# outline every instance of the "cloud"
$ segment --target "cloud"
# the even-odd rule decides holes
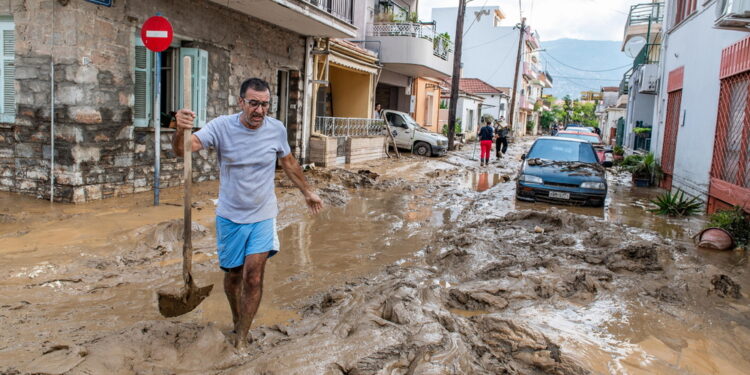
[[[552,40],[564,38],[569,38],[589,40],[622,40],[624,26],[630,6],[644,2],[644,0],[522,0],[523,13],[529,24],[538,31],[542,40]],[[499,6],[508,18],[502,22],[506,25],[513,25],[520,22],[519,9],[519,0],[473,0],[468,2],[468,7]],[[442,7],[457,7],[458,0],[419,0],[419,11],[421,20],[431,20],[431,9]]]

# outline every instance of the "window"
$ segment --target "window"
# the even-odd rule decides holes
[[[433,119],[434,99],[434,95],[431,94],[433,93],[428,93],[425,98],[425,125],[428,126],[432,126],[433,124]]]
[[[674,25],[678,24],[695,12],[697,8],[697,0],[675,0],[674,6],[675,12]]]
[[[184,107],[182,92],[183,57],[191,56],[192,74],[191,84],[192,98],[191,108],[197,114],[196,126],[201,127],[206,124],[207,86],[208,52],[195,48],[175,47],[177,48],[169,48],[161,54],[161,75],[160,108],[162,115],[162,126],[166,126],[169,118],[166,114]],[[154,108],[153,104],[156,86],[155,81],[155,71],[154,67],[156,62],[155,54],[144,47],[138,36],[135,49],[134,90],[134,126],[139,127],[153,127]]]
[[[0,102],[0,122],[4,122],[11,123],[15,121],[16,108],[15,97],[15,67],[14,63],[15,57],[15,44],[14,23],[11,16],[0,16],[0,38],[2,38],[2,66],[0,70],[0,96],[2,99]]]

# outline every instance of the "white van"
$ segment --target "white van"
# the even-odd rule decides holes
[[[389,125],[396,144],[399,148],[412,150],[412,153],[422,156],[442,155],[447,152],[448,139],[444,136],[430,131],[420,126],[409,114],[402,112],[390,110],[383,110],[382,115]]]

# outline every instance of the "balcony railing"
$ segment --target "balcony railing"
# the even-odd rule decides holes
[[[380,136],[385,134],[384,129],[385,124],[383,120],[377,119],[355,118],[329,117],[323,116],[316,117],[315,129],[318,134],[334,137],[350,137],[357,136],[361,137],[370,136]]]
[[[353,23],[353,0],[301,0],[304,2],[308,3],[329,14],[341,20],[351,24]]]
[[[639,53],[635,58],[633,64],[633,70],[636,70],[639,66],[649,64],[655,64],[659,62],[661,49],[660,48],[660,44],[649,43],[644,46]]]
[[[663,21],[664,13],[664,6],[663,2],[654,2],[650,3],[644,3],[631,6],[626,27],[638,25],[646,25],[650,23],[660,23]]]
[[[410,23],[375,23],[373,26],[372,36],[397,36],[419,38],[429,40],[433,42],[433,54],[438,57],[444,60],[448,58],[449,53],[453,52],[453,43],[446,37],[437,33],[434,24]]]
[[[620,84],[619,90],[619,94],[622,95],[628,95],[629,91],[629,81],[631,76],[633,72],[633,69],[631,69],[624,73],[623,78]]]

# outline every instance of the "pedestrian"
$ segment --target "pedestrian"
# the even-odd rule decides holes
[[[373,119],[378,119],[378,120],[382,118],[382,109],[380,104],[376,102],[375,107],[375,108],[373,112]]]
[[[495,134],[496,158],[499,159],[507,152],[508,144],[508,138],[509,129],[500,123],[499,122],[495,130]]]
[[[551,136],[556,136],[559,130],[558,124],[556,123],[554,123],[551,130]]]
[[[302,193],[307,205],[313,214],[317,214],[323,207],[321,200],[308,184],[297,161],[291,153],[284,124],[267,115],[270,104],[270,90],[267,82],[258,78],[250,78],[242,83],[237,102],[241,112],[218,117],[192,135],[192,152],[212,148],[217,150],[220,173],[219,197],[216,210],[216,233],[219,264],[224,273],[224,288],[231,309],[235,334],[235,346],[240,349],[245,348],[248,343],[247,336],[261,299],[266,260],[280,251],[275,219],[278,213],[277,201],[274,191],[274,179],[277,160],[290,179]],[[180,109],[176,116],[178,130],[172,138],[172,146],[178,156],[183,154],[183,129],[191,129],[194,125],[195,114],[187,109]]]
[[[494,130],[491,125],[491,121],[487,121],[485,125],[480,129],[479,133],[480,145],[481,149],[480,156],[480,166],[488,165],[494,136]]]

